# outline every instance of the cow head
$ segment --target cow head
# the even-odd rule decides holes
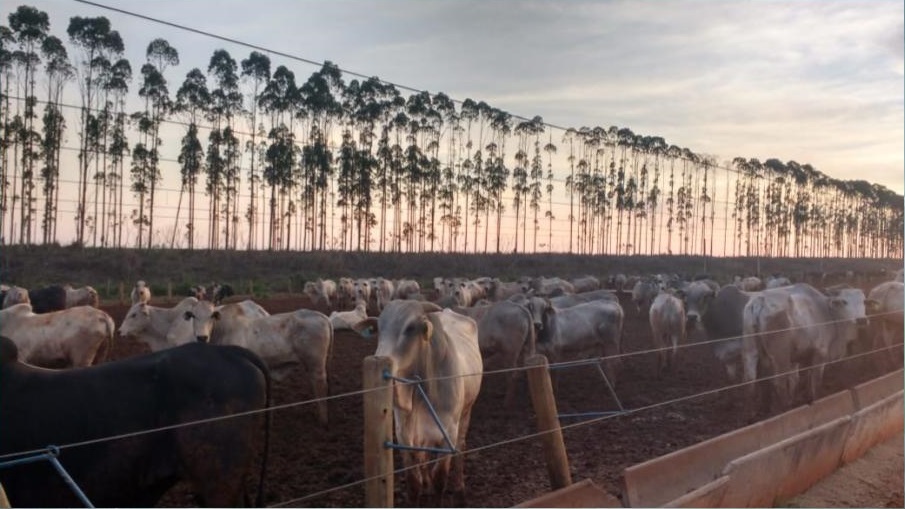
[[[194,336],[198,342],[209,342],[212,330],[216,321],[220,319],[220,312],[210,301],[200,301],[191,308],[183,313],[184,320],[192,323]]]
[[[150,312],[147,303],[141,302],[132,306],[127,313],[119,329],[119,334],[123,337],[133,337],[144,331],[149,327],[151,321]]]
[[[676,296],[683,300],[686,312],[687,326],[689,328],[703,329],[703,325],[702,321],[715,297],[716,293],[712,287],[700,281],[689,283],[684,289],[677,290]]]
[[[378,344],[375,355],[391,358],[394,376],[408,378],[416,376],[427,379],[431,379],[430,362],[423,362],[434,332],[434,327],[428,315],[429,313],[443,311],[440,307],[432,303],[402,300],[390,301],[378,319]],[[404,412],[411,412],[413,403],[414,385],[395,382],[396,406]]]
[[[868,332],[869,321],[867,317],[867,308],[871,306],[860,289],[847,288],[840,290],[827,299],[831,315],[836,324],[837,331],[836,339],[838,343],[835,348],[843,348]]]

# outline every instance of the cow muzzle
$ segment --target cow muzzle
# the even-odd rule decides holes
[[[207,343],[209,342],[209,336],[202,336],[200,335],[195,337],[198,342]]]
[[[856,326],[859,328],[865,328],[869,326],[869,319],[866,317],[860,317],[855,319]]]

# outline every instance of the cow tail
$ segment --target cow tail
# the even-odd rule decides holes
[[[115,333],[115,323],[111,316],[105,314],[104,319],[106,327],[106,337],[104,343],[104,353],[98,358],[96,358],[94,364],[99,364],[109,359],[113,352]]]
[[[525,339],[527,343],[529,350],[528,350],[530,355],[533,355],[537,353],[536,348],[537,338],[537,334],[534,326],[532,313],[524,306],[519,306],[523,311],[527,318],[528,328],[527,336]]]

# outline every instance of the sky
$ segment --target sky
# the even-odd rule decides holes
[[[662,0],[634,1],[472,0],[99,0],[105,4],[319,62],[329,60],[346,70],[416,89],[443,92],[457,101],[471,98],[521,117],[541,116],[549,124],[565,127],[626,126],[637,134],[662,137],[672,144],[725,161],[738,157],[804,162],[837,179],[868,179],[903,194],[905,143],[903,108],[905,92],[905,4],[900,0]],[[150,40],[161,36],[180,52],[181,64],[166,72],[173,93],[189,68],[205,68],[214,49],[225,48],[239,61],[247,56],[251,49],[70,0],[4,1],[0,9],[4,19],[21,3],[49,13],[52,33],[63,39],[71,16],[106,16],[122,35],[136,73]],[[273,67],[287,65],[301,82],[319,67],[272,56]]]

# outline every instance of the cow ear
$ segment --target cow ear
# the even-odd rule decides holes
[[[881,310],[881,305],[879,301],[874,299],[867,299],[864,301],[866,312],[872,314],[879,313]]]
[[[686,293],[681,289],[675,289],[673,293],[676,297],[684,300],[686,296]]]
[[[361,335],[365,337],[370,337],[378,332],[378,319],[373,317],[368,318],[353,325],[352,329]]]
[[[430,342],[433,334],[433,325],[431,321],[425,317],[423,322],[424,326],[424,334],[422,338],[425,342]]]

